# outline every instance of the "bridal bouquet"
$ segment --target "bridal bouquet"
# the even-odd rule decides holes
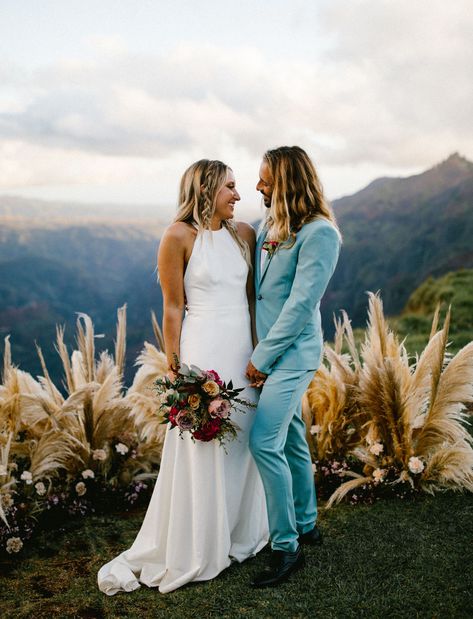
[[[232,380],[225,384],[215,370],[203,370],[193,365],[189,366],[176,364],[179,369],[173,381],[167,376],[160,378],[156,381],[162,419],[162,423],[171,423],[171,429],[178,427],[180,436],[185,432],[189,432],[193,441],[197,440],[206,442],[215,439],[222,443],[235,438],[239,429],[238,425],[230,419],[232,410],[238,410],[245,412],[243,407],[255,407],[254,403],[237,397],[244,388],[234,388]]]

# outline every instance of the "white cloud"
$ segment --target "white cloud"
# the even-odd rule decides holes
[[[121,36],[91,37],[88,44],[98,52],[91,58],[70,59],[32,71],[2,69],[4,93],[0,98],[0,151],[3,163],[0,173],[0,188],[40,185],[148,182],[169,183],[170,164],[175,165],[173,178],[193,159],[204,156],[219,157],[248,170],[266,148],[286,143],[298,143],[309,150],[331,179],[332,195],[352,190],[381,172],[408,170],[431,165],[457,149],[468,156],[473,155],[473,131],[470,118],[472,59],[469,27],[470,1],[460,0],[449,5],[443,1],[335,0],[324,4],[320,16],[326,40],[318,57],[274,58],[270,51],[247,47],[218,47],[211,44],[178,44],[171,53],[156,55],[132,53]],[[254,178],[243,176],[242,183],[252,187]]]

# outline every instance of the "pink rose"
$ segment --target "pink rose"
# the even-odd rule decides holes
[[[227,419],[230,415],[231,406],[229,402],[219,397],[212,400],[208,407],[208,411],[212,417],[218,417],[222,419]]]
[[[208,370],[206,373],[207,378],[216,382],[219,386],[223,386],[223,382],[218,373],[214,370]]]
[[[183,409],[176,416],[175,420],[179,428],[184,431],[192,429],[193,425],[193,419],[191,414],[189,410]]]

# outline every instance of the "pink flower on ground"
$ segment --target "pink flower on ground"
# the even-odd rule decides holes
[[[87,491],[87,488],[84,482],[79,482],[75,485],[75,489],[77,493],[79,496],[83,496]]]
[[[212,400],[208,407],[208,411],[212,417],[218,417],[222,419],[227,419],[230,415],[231,406],[229,401],[225,400],[221,398],[216,398]]]
[[[105,461],[107,457],[107,452],[103,449],[96,449],[92,451],[92,456],[93,460],[104,461]]]
[[[409,470],[414,474],[419,474],[424,470],[425,466],[421,459],[415,456],[413,456],[409,459],[408,466]]]
[[[373,444],[372,444],[369,449],[370,453],[371,453],[376,456],[380,455],[384,450],[384,447],[382,443],[377,442]]]
[[[375,484],[382,482],[384,479],[386,471],[383,469],[378,468],[373,471],[372,476]]]
[[[7,540],[6,546],[6,550],[9,554],[14,553],[18,553],[21,549],[23,547],[23,543],[20,537],[12,537]]]
[[[3,507],[7,508],[11,507],[14,503],[14,501],[11,494],[7,493],[6,494],[0,495],[0,503],[2,503]]]

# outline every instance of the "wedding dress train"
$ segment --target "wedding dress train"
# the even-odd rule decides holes
[[[234,560],[242,561],[258,552],[268,541],[268,528],[264,492],[259,474],[248,447],[248,436],[253,420],[254,410],[250,409],[246,413],[232,412],[232,418],[241,429],[236,440],[227,443],[225,452],[217,441],[193,443],[187,432],[181,439],[177,429],[166,431],[160,470],[150,503],[140,530],[132,546],[99,570],[98,579],[99,589],[109,595],[138,588],[141,583],[158,588],[163,593],[171,591],[189,582],[207,580],[216,576]],[[224,381],[232,379],[236,387],[248,385],[244,373],[252,351],[250,320],[246,295],[247,266],[236,243],[226,228],[215,231],[207,231],[197,236],[184,278],[187,306],[181,334],[181,361],[208,370],[216,370]],[[257,392],[247,387],[240,397],[255,401]]]

